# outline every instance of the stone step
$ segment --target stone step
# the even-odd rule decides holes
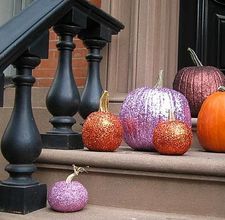
[[[81,174],[77,179],[88,189],[89,195],[89,204],[103,206],[169,213],[177,213],[183,215],[196,215],[218,217],[225,217],[225,211],[224,207],[225,201],[225,168],[224,164],[225,158],[225,154],[203,152],[198,150],[191,150],[183,156],[165,156],[152,152],[140,152],[134,151],[126,147],[122,147],[117,151],[112,153],[102,152],[94,152],[86,150],[68,150],[70,151],[44,149],[40,157],[37,162],[38,171],[35,175],[40,181],[45,183],[49,186],[57,181],[65,179],[72,171],[72,164],[79,166],[89,166],[87,174]]]
[[[127,209],[122,208],[108,207],[92,205],[87,205],[82,211],[71,213],[62,213],[56,212],[48,208],[43,209],[30,213],[26,215],[19,215],[4,213],[0,213],[0,219],[3,220],[54,220],[111,220],[222,220],[222,218],[218,218],[206,216],[182,215],[171,213],[153,212],[137,210]]]
[[[131,211],[151,214],[157,212],[162,212],[169,216],[169,213],[176,213],[182,216],[198,215],[203,219],[216,219],[216,217],[225,217],[225,212],[224,208],[225,200],[225,154],[206,153],[202,151],[196,137],[196,126],[193,126],[193,132],[195,136],[192,149],[183,156],[163,156],[153,152],[140,152],[134,151],[127,147],[122,147],[117,151],[112,153],[100,152],[93,152],[86,150],[74,150],[68,151],[44,149],[40,157],[37,162],[38,171],[35,175],[41,182],[46,183],[50,186],[57,181],[65,179],[67,175],[71,173],[72,169],[72,164],[79,166],[89,166],[88,170],[88,174],[82,174],[77,178],[88,189],[89,195],[89,207],[109,209],[118,210],[118,214],[123,209],[127,209]],[[48,131],[51,127],[48,122],[50,116],[45,107],[42,100],[38,102],[38,90],[35,90],[35,101],[33,110],[40,132]],[[1,124],[0,129],[1,135],[7,123],[12,109],[12,103],[8,103],[4,108],[1,108],[0,117]],[[6,162],[4,159],[0,158],[0,179],[6,179],[7,173],[3,172]],[[34,213],[35,214],[43,211],[49,213],[48,208]],[[113,218],[108,214],[110,219],[120,219],[119,217]],[[196,120],[193,120],[193,125],[196,125]],[[131,219],[134,217],[124,218],[125,219]]]

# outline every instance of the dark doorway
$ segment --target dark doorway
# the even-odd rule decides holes
[[[182,67],[194,65],[193,64],[187,52],[187,48],[190,47],[195,50],[203,64],[204,65],[211,65],[217,67],[225,73],[225,0],[180,0],[180,13],[179,36],[178,66],[180,70]]]

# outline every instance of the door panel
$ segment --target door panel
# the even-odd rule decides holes
[[[193,64],[186,51],[188,47],[192,47],[196,52],[204,65],[210,65],[215,66],[221,69],[221,71],[225,72],[225,41],[224,43],[225,35],[225,0],[180,0],[180,18],[179,41],[179,58],[178,63],[179,69],[185,66],[189,66]]]
[[[114,36],[111,43],[108,48],[104,50],[104,56],[101,68],[101,78],[105,88],[108,89],[111,95],[111,101],[119,105],[121,104],[128,93],[136,88],[144,86],[152,87],[155,83],[157,79],[159,70],[164,68],[165,76],[165,86],[170,87],[172,86],[172,82],[177,71],[178,36],[179,6],[179,0],[102,0],[102,8],[120,20],[125,24],[125,29],[121,31],[118,36]]]

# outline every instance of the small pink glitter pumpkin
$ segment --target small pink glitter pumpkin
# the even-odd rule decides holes
[[[85,171],[85,169],[80,167],[75,167],[77,166],[73,165],[74,173],[68,176],[66,180],[67,181],[61,181],[57,182],[49,189],[48,194],[48,202],[51,208],[56,211],[63,212],[73,212],[78,211],[84,208],[86,205],[88,201],[88,193],[86,189],[80,182],[76,181],[72,181],[72,179],[80,173]]]

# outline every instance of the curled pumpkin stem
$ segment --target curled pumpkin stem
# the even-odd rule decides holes
[[[203,66],[203,65],[197,55],[193,49],[189,48],[186,50],[188,51],[190,55],[192,60],[194,63],[195,64],[198,66]]]
[[[87,170],[86,169],[82,167],[78,167],[74,165],[73,166],[72,164],[74,173],[70,174],[67,178],[66,181],[66,183],[72,183],[70,182],[74,179],[73,178],[79,175],[79,173],[86,172],[87,174]]]
[[[163,86],[163,81],[164,71],[162,70],[160,70],[158,77],[158,79],[156,83],[153,88],[162,88]]]
[[[176,120],[175,117],[174,111],[173,111],[169,109],[168,110],[168,120],[171,121],[175,121]]]
[[[102,95],[100,99],[100,104],[99,111],[102,112],[108,112],[109,106],[109,95],[108,91],[105,90]]]
[[[218,91],[223,92],[225,92],[225,86],[219,86]]]

